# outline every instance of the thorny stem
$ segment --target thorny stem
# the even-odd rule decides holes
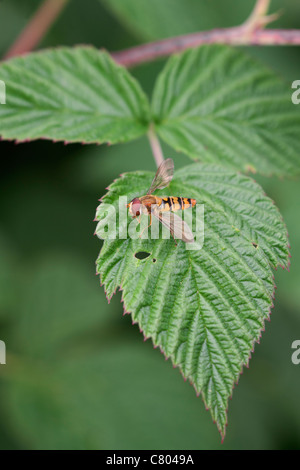
[[[159,41],[157,41],[117,52],[111,54],[115,61],[121,65],[128,67],[151,61],[186,49],[196,47],[203,44],[216,43],[247,46],[252,45],[263,45],[267,46],[276,45],[300,45],[300,30],[291,29],[287,30],[283,29],[273,29],[263,30],[264,26],[278,18],[278,14],[267,15],[267,13],[271,0],[257,0],[254,8],[250,16],[242,25],[230,28],[216,29],[174,37]],[[34,49],[44,36],[63,9],[69,0],[45,0],[42,4],[29,23],[3,58],[6,59],[26,53]]]
[[[3,59],[6,59],[29,52],[35,48],[45,35],[66,5],[69,0],[44,0],[27,25],[5,55]]]
[[[114,60],[121,65],[128,67],[151,61],[189,48],[193,48],[203,44],[216,43],[247,46],[252,45],[300,45],[300,30],[295,30],[273,29],[263,30],[264,26],[278,18],[278,14],[267,15],[268,10],[271,0],[257,0],[254,8],[250,16],[242,25],[229,28],[217,29],[184,35],[170,38],[145,44],[125,50],[112,53]]]
[[[250,26],[248,25],[257,26],[259,22],[259,19],[262,19],[266,17],[271,1],[272,0],[257,0],[253,10],[249,17],[244,24],[245,25]]]
[[[257,0],[253,10],[248,19],[241,25],[242,33],[242,37],[246,45],[247,41],[251,41],[252,36],[255,32],[260,31],[269,23],[273,22],[278,18],[279,14],[277,13],[271,15],[267,15],[268,10],[271,2],[271,0]]]
[[[152,151],[157,167],[164,161],[163,153],[158,139],[154,130],[153,124],[151,124],[148,131],[147,135],[149,140]]]

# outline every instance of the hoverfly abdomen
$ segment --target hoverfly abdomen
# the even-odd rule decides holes
[[[193,207],[196,205],[196,200],[191,198],[179,198],[181,201],[181,209],[183,210],[188,208]]]
[[[161,212],[166,212],[171,210],[171,198],[169,197],[163,197],[162,199],[161,197],[160,205],[159,203],[158,210]]]
[[[179,197],[163,197],[165,198],[161,198],[161,203],[158,208],[160,212],[173,211],[177,211],[186,209],[195,206],[196,202],[196,200],[195,199]]]

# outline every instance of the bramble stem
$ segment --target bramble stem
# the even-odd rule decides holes
[[[267,15],[268,9],[270,4],[270,0],[257,0],[254,9],[247,20],[242,25],[230,28],[216,29],[179,36],[144,44],[136,47],[112,53],[114,60],[121,65],[128,67],[134,66],[143,63],[152,61],[160,57],[164,57],[189,48],[197,47],[203,44],[217,43],[243,46],[256,45],[300,45],[300,30],[270,29],[266,30],[262,29],[269,23],[277,19],[279,15],[275,14]]]
[[[151,124],[147,134],[150,144],[152,151],[157,167],[164,161],[163,153],[160,144],[153,127],[153,124]]]
[[[244,27],[246,24],[249,28],[249,25],[258,25],[260,19],[262,19],[266,17],[271,1],[272,0],[257,0],[253,10],[249,17],[244,24]]]
[[[46,34],[54,22],[67,4],[69,0],[45,0],[38,9],[24,29],[5,55],[3,59],[8,59],[12,57],[21,55],[32,51],[38,44]]]

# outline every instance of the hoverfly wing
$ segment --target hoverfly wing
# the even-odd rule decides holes
[[[192,232],[190,228],[186,222],[173,212],[168,212],[164,213],[160,212],[155,208],[152,213],[170,232],[174,238],[180,239],[186,243],[194,243],[194,238]]]
[[[165,188],[169,184],[172,179],[174,172],[174,163],[172,159],[168,158],[168,159],[163,161],[159,167],[148,191],[147,194],[151,194],[156,190]]]

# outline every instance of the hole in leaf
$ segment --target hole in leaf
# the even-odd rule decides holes
[[[258,248],[258,244],[257,244],[254,242],[252,242],[253,247],[257,249]]]
[[[147,258],[151,255],[150,254],[149,252],[145,252],[141,251],[141,252],[134,253],[136,254],[134,255],[137,259],[142,260]]]
[[[153,259],[153,263],[155,263],[157,261],[154,257]]]

